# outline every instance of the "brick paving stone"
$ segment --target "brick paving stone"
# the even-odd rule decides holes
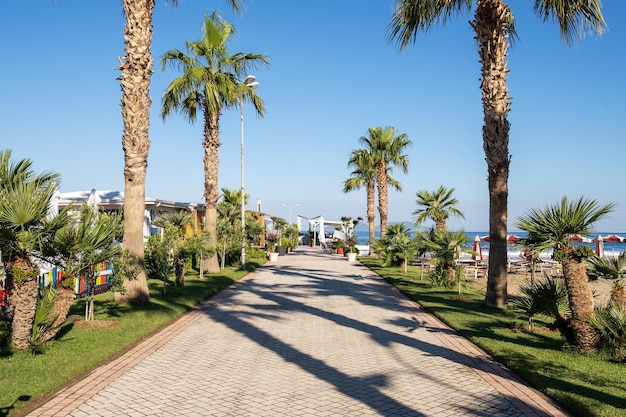
[[[171,416],[195,417],[250,416],[322,417],[327,416],[507,416],[567,416],[563,411],[473,345],[358,263],[349,263],[344,257],[321,253],[315,248],[302,248],[261,268],[114,361],[94,371],[77,385],[84,388],[68,387],[28,416],[116,417]],[[81,399],[60,411],[59,404],[76,397]]]

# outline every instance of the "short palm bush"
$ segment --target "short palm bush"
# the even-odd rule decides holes
[[[597,311],[596,315],[591,318],[591,324],[601,333],[601,346],[607,349],[614,358],[619,361],[626,361],[626,310],[618,307],[615,303],[611,303],[606,307]]]
[[[534,327],[534,317],[539,314],[547,316],[554,319],[552,327],[558,329],[562,332],[567,328],[568,304],[566,288],[563,282],[557,278],[547,276],[529,285],[520,287],[521,297],[511,302],[512,309],[523,314],[527,318],[530,330]]]

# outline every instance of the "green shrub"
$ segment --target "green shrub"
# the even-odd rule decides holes
[[[247,248],[246,253],[247,257],[249,258],[258,259],[262,259],[266,258],[266,251],[260,248],[254,247],[250,248]]]
[[[145,266],[149,278],[163,280],[174,270],[170,253],[171,246],[161,238],[161,234],[156,234],[149,237],[145,249]]]
[[[50,286],[42,288],[39,292],[32,330],[31,338],[29,340],[29,351],[34,354],[43,352],[44,343],[41,338],[46,332],[47,330],[51,329],[58,316],[59,315],[51,316],[55,300],[56,290]]]
[[[562,333],[566,332],[567,316],[569,315],[568,300],[565,286],[561,279],[545,275],[544,279],[541,279],[532,284],[520,287],[521,297],[512,301],[510,305],[514,311],[523,314],[527,319],[531,329],[534,325],[534,317],[539,314],[545,315],[554,319],[552,327],[559,329]]]
[[[439,268],[434,270],[427,274],[427,279],[430,283],[432,287],[437,288],[453,288],[457,282],[449,278],[448,270]]]
[[[596,315],[590,319],[591,324],[601,333],[601,346],[607,349],[616,360],[622,361],[626,361],[626,311],[611,303],[607,307],[597,310]]]
[[[0,358],[6,356],[10,355],[11,351],[10,340],[11,342],[11,322],[7,320],[0,320]]]

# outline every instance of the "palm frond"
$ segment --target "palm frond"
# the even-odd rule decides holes
[[[392,17],[388,27],[390,41],[395,41],[400,49],[405,49],[409,44],[414,43],[419,32],[427,33],[439,26],[445,25],[451,18],[463,13],[468,13],[472,5],[472,0],[448,0],[444,1],[436,0],[396,0]]]
[[[601,4],[600,0],[577,1],[565,0],[536,0],[533,9],[538,16],[545,21],[551,20],[559,24],[561,39],[568,45],[572,45],[579,40],[590,34],[599,35],[603,33],[607,27],[601,9]]]

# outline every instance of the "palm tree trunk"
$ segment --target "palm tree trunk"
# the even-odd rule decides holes
[[[28,281],[15,287],[10,293],[10,301],[13,315],[11,339],[13,346],[17,349],[24,350],[29,347],[29,341],[32,334],[32,330],[38,297],[38,285],[36,281]]]
[[[184,285],[184,266],[185,260],[181,258],[177,258],[175,261],[175,285],[179,287],[183,287]]]
[[[506,78],[508,72],[506,58],[508,44],[506,32],[512,19],[510,9],[499,0],[478,0],[473,26],[478,44],[481,67],[481,88],[484,118],[483,133],[483,144],[488,168],[490,243],[488,280],[485,303],[490,307],[505,308],[507,300],[507,254],[506,243],[508,208],[508,181],[510,157],[508,147],[510,125],[507,118],[510,107]]]
[[[37,280],[32,277],[37,275],[36,267],[30,259],[17,256],[9,247],[3,245],[1,253],[2,262],[4,265],[6,276],[5,284],[9,290],[9,301],[12,312],[12,319],[11,342],[16,349],[25,350],[29,347],[29,341],[31,337],[38,298],[38,285]]]
[[[573,332],[574,341],[579,349],[584,352],[595,351],[599,342],[599,335],[597,331],[590,323],[588,319],[594,314],[594,305],[592,292],[588,284],[588,278],[586,268],[583,262],[577,259],[569,257],[563,264],[563,275],[566,286],[569,304],[571,313],[570,326]]]
[[[213,248],[217,248],[217,204],[220,197],[218,185],[219,155],[219,148],[221,144],[219,137],[219,115],[210,113],[204,108],[205,117],[204,140],[203,144],[204,150],[204,163],[205,175],[204,184],[205,192],[204,190],[206,217],[206,227],[209,232],[209,243]],[[218,256],[216,252],[206,259],[203,264],[203,269],[210,273],[216,273],[220,271]]]
[[[145,209],[145,183],[150,142],[149,137],[149,121],[151,101],[149,90],[153,64],[152,56],[150,51],[152,42],[152,19],[154,7],[154,0],[123,0],[123,6],[127,21],[125,26],[124,39],[125,56],[121,68],[120,82],[122,90],[121,104],[124,127],[122,142],[125,156],[124,225],[123,247],[128,251],[130,256],[136,259],[142,271],[135,279],[125,280],[126,294],[115,293],[116,302],[125,302],[144,303],[150,300],[144,264],[143,226]]]
[[[610,299],[612,303],[622,310],[626,311],[626,293],[624,285],[615,282],[610,294]]]
[[[367,187],[366,191],[367,197],[367,217],[368,221],[369,241],[369,254],[372,255],[374,254],[375,229],[375,183],[373,179],[367,180]]]
[[[377,168],[377,179],[378,195],[379,203],[380,227],[380,238],[384,239],[386,233],[388,221],[388,188],[386,171],[386,166],[384,163],[380,163]]]

